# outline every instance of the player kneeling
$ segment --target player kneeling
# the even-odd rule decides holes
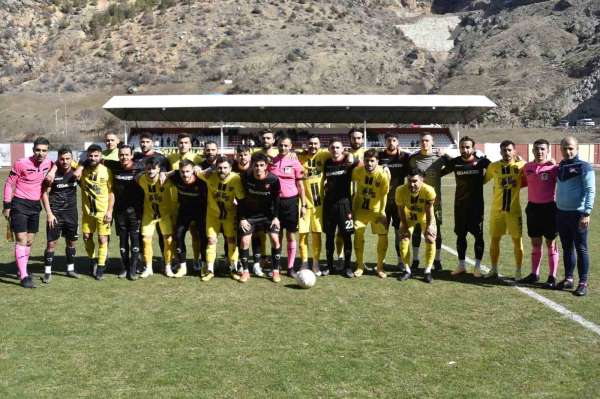
[[[426,265],[424,279],[425,282],[430,283],[433,281],[431,273],[435,256],[436,249],[435,244],[437,235],[437,231],[434,210],[434,204],[436,196],[434,188],[428,185],[423,182],[423,177],[418,170],[409,171],[407,183],[401,186],[396,189],[395,198],[400,219],[401,251],[402,256],[405,266],[405,272],[400,278],[401,282],[411,277],[411,271],[409,266],[409,249],[414,228],[418,223],[421,227],[421,231],[425,232],[426,247],[425,254],[425,261]]]
[[[250,277],[248,263],[249,249],[253,234],[261,230],[267,232],[271,240],[272,260],[272,278],[274,282],[281,282],[279,269],[281,255],[280,238],[279,240],[280,224],[277,216],[279,209],[280,182],[278,178],[267,170],[268,166],[268,157],[262,153],[255,153],[252,157],[252,168],[242,176],[242,184],[245,190],[245,197],[240,203],[238,208],[239,220],[239,232],[241,236],[241,262],[243,271],[239,282],[247,282]]]

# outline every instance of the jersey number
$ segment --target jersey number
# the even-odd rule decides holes
[[[219,219],[225,219],[227,216],[227,211],[225,207],[225,203],[221,201],[217,201],[217,205],[219,209]]]
[[[310,186],[314,206],[316,207],[321,205],[321,199],[319,195],[319,183],[312,183]]]

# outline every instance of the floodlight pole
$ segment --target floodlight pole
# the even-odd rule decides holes
[[[368,148],[367,128],[367,122],[365,119],[363,122],[363,137],[364,135],[363,145],[365,149]]]
[[[126,120],[123,121],[124,137],[124,144],[128,144],[128,124]]]
[[[460,140],[460,135],[459,126],[459,122],[456,123],[457,139],[457,147]]]

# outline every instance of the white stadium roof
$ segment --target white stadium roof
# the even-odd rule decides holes
[[[485,96],[471,95],[137,95],[112,97],[102,108],[124,121],[204,122],[232,122],[323,123],[442,123],[447,124],[459,122],[468,123],[497,105]]]

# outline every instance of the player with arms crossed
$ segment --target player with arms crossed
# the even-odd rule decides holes
[[[520,190],[527,183],[523,176],[524,161],[516,160],[515,144],[509,140],[505,140],[500,145],[502,159],[489,165],[483,182],[493,181],[493,201],[490,211],[490,230],[491,242],[490,246],[491,270],[485,277],[498,277],[498,264],[500,252],[500,243],[502,236],[508,233],[512,237],[516,269],[515,274],[515,280],[520,279],[523,256],[522,229],[522,216],[520,202]]]
[[[143,256],[146,267],[140,277],[144,279],[153,275],[153,267],[152,263],[153,257],[152,241],[157,224],[162,232],[164,253],[165,269],[166,276],[173,276],[171,265],[173,254],[173,242],[172,238],[173,230],[173,218],[172,213],[177,207],[176,189],[168,179],[162,184],[160,180],[161,164],[159,159],[155,157],[150,157],[145,160],[144,174],[137,176],[137,182],[141,187],[144,192],[144,204],[141,229],[143,244]]]
[[[252,169],[246,172],[242,177],[242,184],[245,190],[244,198],[238,206],[239,233],[241,237],[241,255],[242,275],[239,281],[245,283],[250,279],[248,260],[252,235],[261,230],[268,232],[271,242],[271,252],[273,273],[272,278],[274,282],[281,282],[279,268],[280,264],[281,250],[279,237],[280,223],[278,218],[280,197],[280,186],[279,179],[268,171],[268,159],[266,155],[259,152],[252,155]]]
[[[52,162],[47,158],[49,143],[47,139],[40,137],[34,141],[32,157],[17,160],[14,164],[4,185],[3,198],[3,214],[9,223],[10,227],[16,238],[15,247],[15,257],[18,270],[18,277],[22,286],[26,288],[36,288],[33,280],[29,275],[27,269],[31,248],[35,235],[39,229],[39,215],[41,211],[40,199],[42,194],[42,187],[44,179],[52,166]]]
[[[467,233],[471,233],[475,240],[474,244],[475,264],[473,275],[477,278],[481,277],[481,263],[484,253],[485,246],[483,233],[484,203],[483,189],[485,173],[491,162],[486,157],[476,157],[475,143],[473,139],[464,135],[459,142],[460,156],[449,160],[446,170],[455,174],[456,186],[454,202],[454,231],[457,237],[458,266],[451,274],[455,276],[466,272]]]
[[[546,288],[556,288],[556,272],[558,264],[559,254],[556,244],[557,229],[556,224],[556,214],[557,210],[555,199],[558,165],[553,161],[548,159],[548,153],[550,149],[550,143],[544,139],[537,139],[533,145],[534,161],[526,163],[524,167],[524,176],[527,181],[528,193],[528,203],[526,209],[528,235],[531,239],[532,251],[531,256],[532,266],[531,273],[519,282],[530,284],[536,283],[539,279],[543,239],[545,238],[548,255],[549,275],[546,284]]]
[[[352,215],[351,196],[351,180],[353,169],[359,164],[353,160],[353,155],[344,155],[344,149],[341,139],[334,138],[330,141],[329,150],[331,158],[326,160],[323,168],[324,182],[323,214],[328,216],[323,219],[323,229],[326,235],[326,252],[327,266],[320,272],[325,276],[333,271],[334,252],[336,237],[336,229],[343,242],[343,249],[344,273],[347,278],[354,278],[354,271],[351,266],[352,244],[352,235],[354,231],[354,223]]]
[[[411,270],[408,265],[411,235],[415,233],[415,225],[421,225],[421,230],[425,232],[425,267],[424,281],[430,283],[433,281],[431,273],[435,256],[436,249],[435,245],[437,232],[437,226],[435,220],[435,215],[434,206],[436,195],[434,188],[424,183],[424,179],[420,171],[413,169],[408,174],[407,179],[407,183],[397,188],[395,194],[395,198],[400,219],[401,249],[405,265],[405,271],[400,277],[401,282],[407,280],[411,277]]]
[[[102,153],[100,146],[93,144],[87,148],[87,157],[80,181],[80,185],[82,196],[82,231],[86,252],[92,266],[92,273],[97,280],[102,280],[104,276],[106,261],[108,254],[108,240],[111,233],[111,225],[114,202],[114,195],[112,189],[112,175],[108,168],[101,163]],[[98,248],[97,258],[93,234],[98,234]]]
[[[378,236],[377,245],[377,266],[376,273],[378,277],[383,278],[388,277],[384,271],[384,262],[388,246],[387,227],[387,219],[385,213],[387,197],[389,189],[389,177],[388,172],[378,166],[378,159],[376,150],[367,150],[364,154],[364,164],[355,168],[352,173],[352,182],[356,184],[356,191],[353,197],[353,209],[355,236],[356,269],[354,273],[356,277],[360,277],[364,272],[365,265],[363,260],[364,250],[364,236],[366,228],[370,223],[372,232]]]
[[[79,279],[79,275],[75,270],[74,260],[76,253],[76,244],[79,229],[78,224],[77,194],[78,178],[75,174],[72,165],[73,160],[71,150],[64,147],[58,150],[57,168],[52,183],[47,184],[42,195],[42,200],[47,216],[47,226],[46,230],[47,244],[44,255],[45,261],[45,269],[42,282],[48,284],[51,280],[54,255],[57,242],[61,236],[65,238],[66,246],[65,250],[67,262],[67,276]]]

